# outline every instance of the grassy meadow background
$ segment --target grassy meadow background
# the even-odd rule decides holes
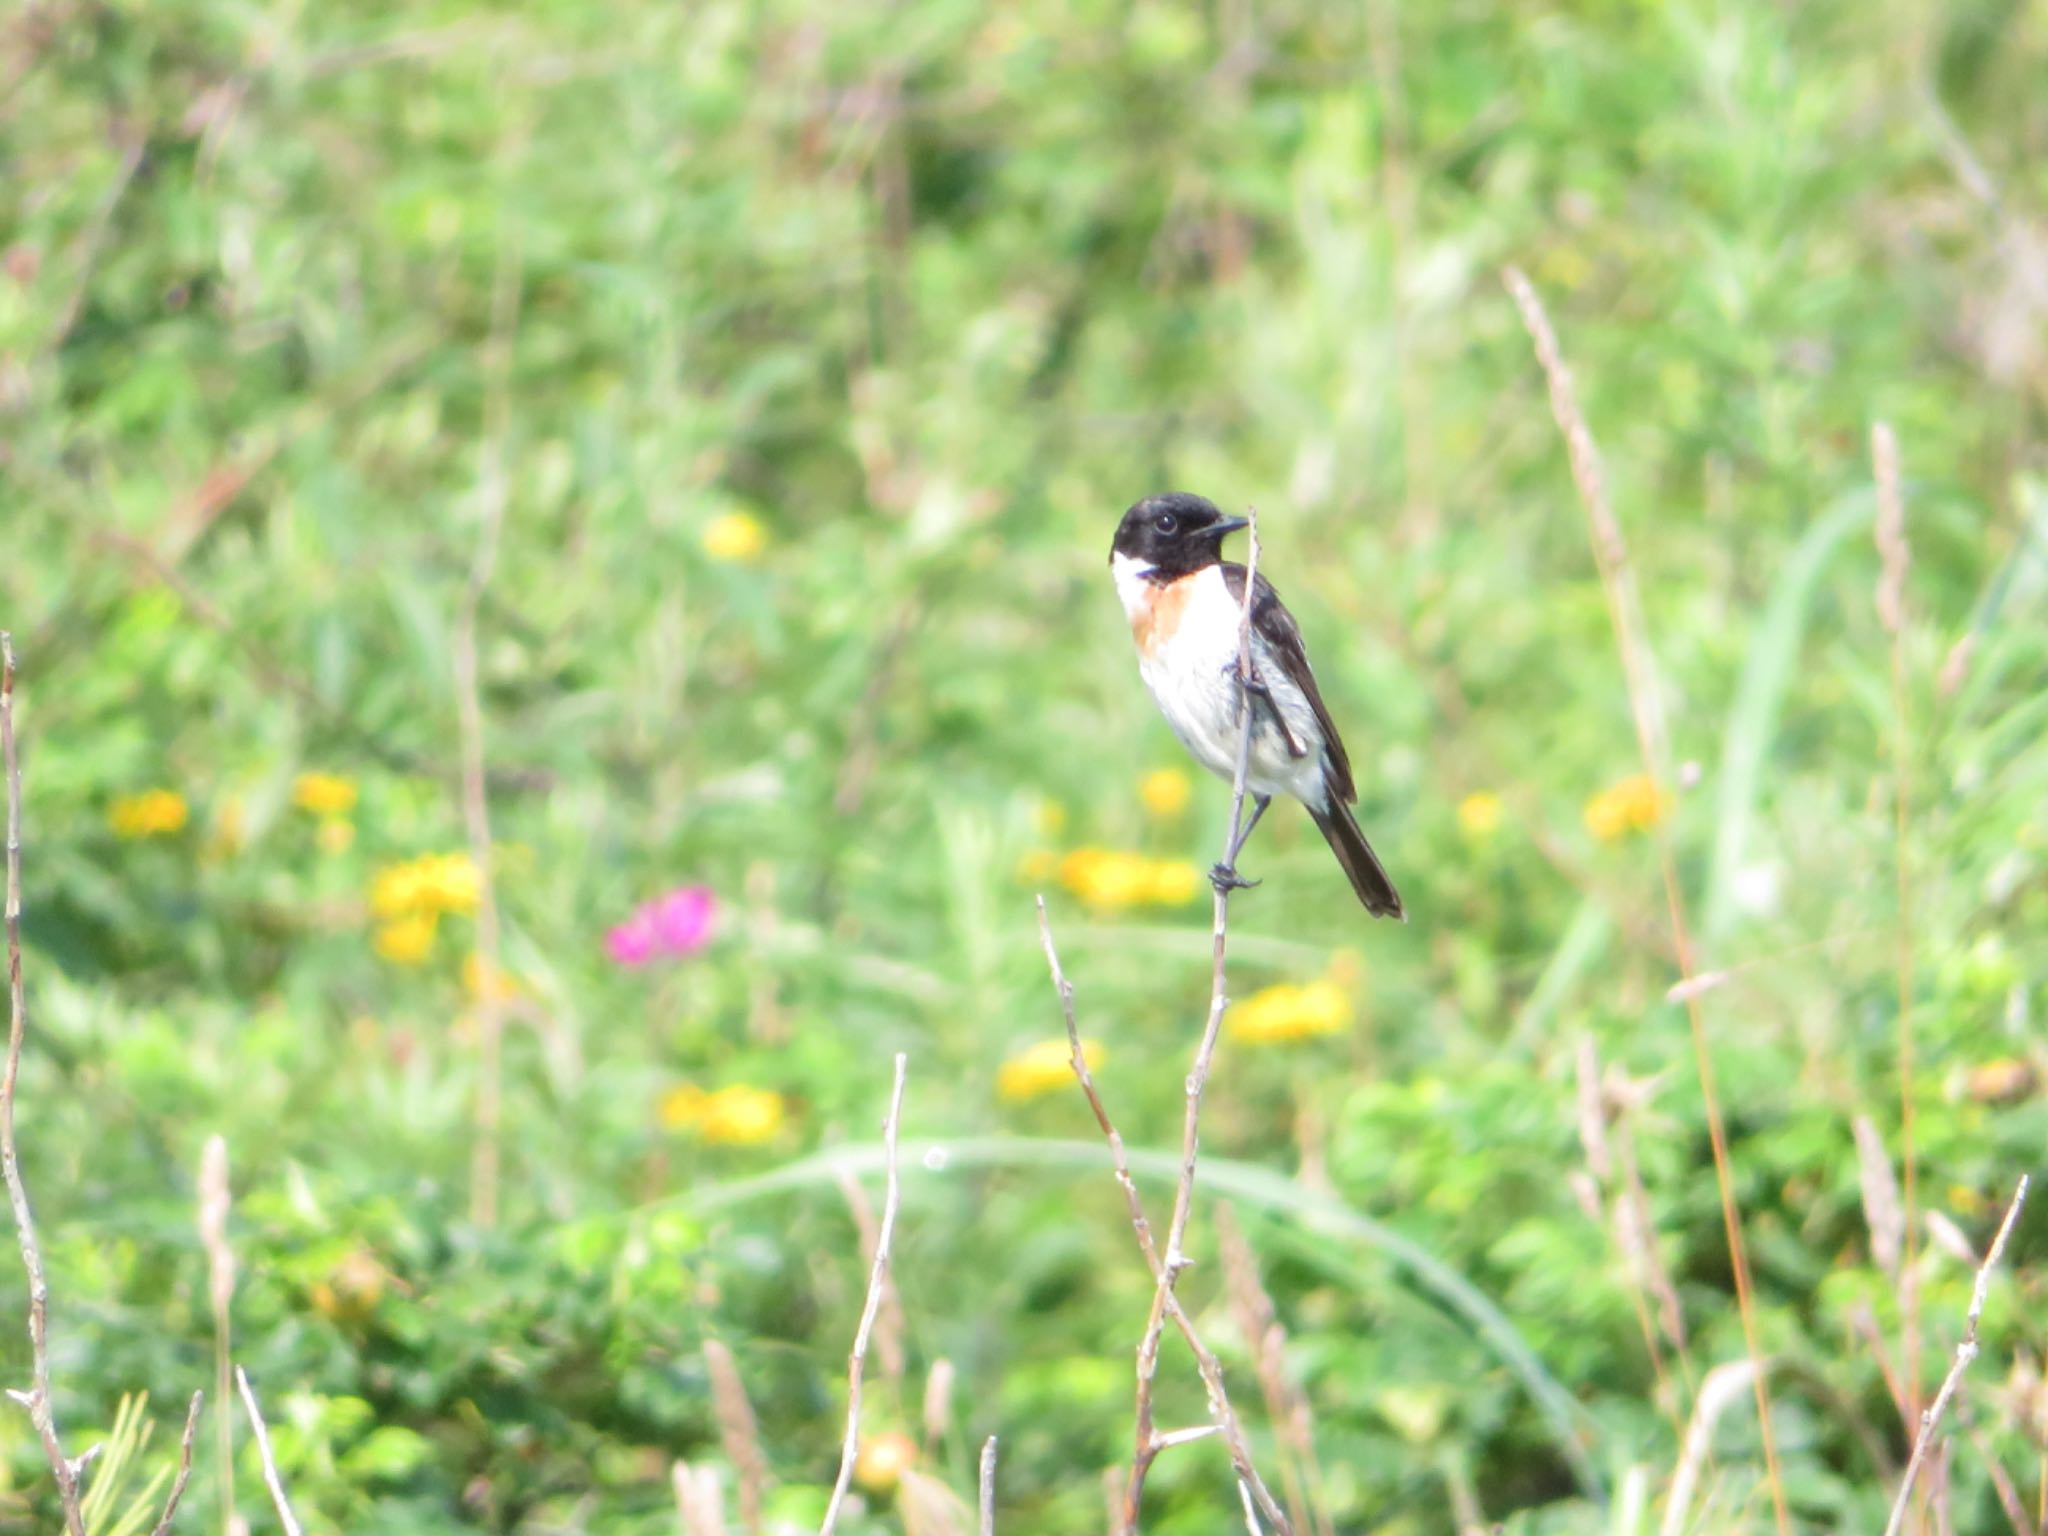
[[[1032,910],[1044,890],[1104,1091],[1164,1212],[1186,1065],[1207,999],[1208,890],[1228,793],[1191,773],[1141,690],[1104,559],[1124,505],[1170,487],[1261,510],[1267,568],[1299,617],[1411,922],[1368,923],[1306,818],[1277,808],[1244,861],[1265,883],[1233,904],[1233,1014],[1210,1089],[1189,1304],[1224,1357],[1268,1473],[1282,1458],[1227,1291],[1212,1196],[1227,1196],[1288,1335],[1284,1363],[1311,1413],[1329,1530],[1654,1532],[1702,1378],[1744,1351],[1656,850],[1671,838],[1705,994],[1794,1527],[1879,1530],[1903,1461],[1901,1289],[1867,1215],[1852,1120],[1900,1154],[1899,967],[1912,1002],[1922,1391],[1955,1347],[1975,1262],[2018,1176],[2048,1163],[2048,453],[2048,12],[2019,3],[1125,4],[304,4],[43,0],[0,17],[0,617],[20,652],[29,1031],[19,1129],[51,1271],[57,1407],[74,1450],[107,1433],[123,1393],[148,1391],[156,1436],[116,1468],[96,1536],[170,1463],[183,1401],[216,1371],[199,1171],[211,1136],[229,1149],[234,1332],[309,1531],[670,1532],[672,1461],[725,1464],[704,1346],[731,1350],[769,1461],[768,1529],[815,1528],[835,1466],[865,1262],[834,1150],[879,1194],[877,1135],[895,1050],[910,1055],[896,1349],[871,1357],[863,1502],[843,1531],[957,1530],[981,1437],[1000,1433],[1002,1530],[1101,1530],[1103,1471],[1129,1460],[1132,1354],[1152,1290],[1064,1055]],[[2029,1516],[2048,1495],[2048,1215],[2036,1207],[1991,1292],[1947,1477],[1956,1532],[2013,1530],[1992,1466]],[[1529,344],[1499,277],[1525,269],[1558,326],[1628,539],[1678,772],[1648,788],[1585,522]],[[1869,431],[1884,419],[1901,441],[1911,556],[1903,637],[1905,843],[1895,840],[1891,644],[1878,612]],[[1673,1531],[1771,1530],[1754,1412],[1734,1399]],[[472,603],[502,976],[481,966],[458,683]],[[1238,1520],[1226,1457],[1214,1440],[1160,1459],[1147,1529],[1196,1536]],[[494,1221],[472,1203],[481,994],[504,1016],[502,1172]],[[0,1530],[54,1529],[49,1476],[24,1413],[0,1413]],[[226,1521],[211,1408],[181,1530]],[[1201,1391],[1177,1342],[1162,1370],[1162,1423],[1199,1422]],[[27,1379],[21,1279],[0,1281],[0,1371]],[[234,1505],[255,1532],[276,1528],[237,1420]]]

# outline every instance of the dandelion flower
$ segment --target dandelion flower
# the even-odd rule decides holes
[[[1478,791],[1467,795],[1459,802],[1456,813],[1460,832],[1473,841],[1485,841],[1497,831],[1503,819],[1503,805],[1499,795],[1489,791]]]
[[[711,559],[728,563],[749,564],[758,560],[766,550],[768,540],[766,529],[758,518],[745,511],[731,511],[718,516],[707,525],[702,536],[702,548]]]
[[[1153,904],[1165,906],[1184,905],[1198,895],[1204,883],[1203,875],[1192,862],[1185,860],[1158,860],[1151,862],[1148,869],[1147,900]]]
[[[417,911],[383,922],[376,930],[373,942],[377,954],[390,963],[406,966],[416,966],[424,962],[432,952],[437,932],[438,914],[431,911]]]
[[[684,1083],[670,1090],[659,1103],[656,1114],[668,1129],[690,1132],[709,1144],[755,1147],[776,1138],[786,1121],[786,1104],[780,1093],[739,1083],[709,1092],[694,1084]]]
[[[132,840],[175,834],[185,827],[189,819],[189,807],[184,797],[173,789],[156,788],[137,794],[117,798],[110,807],[109,823],[120,838]]]
[[[1017,875],[1020,883],[1030,885],[1043,883],[1057,874],[1060,862],[1057,854],[1048,849],[1035,849],[1027,852],[1019,861]]]
[[[997,1088],[999,1097],[1008,1102],[1023,1102],[1059,1090],[1073,1078],[1072,1049],[1069,1040],[1061,1037],[1040,1041],[1004,1062],[998,1071]],[[1092,1073],[1104,1059],[1104,1051],[1098,1042],[1085,1039],[1082,1043],[1083,1058]]]
[[[1647,831],[1666,819],[1670,806],[1669,796],[1655,781],[1645,775],[1638,774],[1627,777],[1593,795],[1586,803],[1583,814],[1587,830],[1600,842],[1613,842],[1632,832]]]
[[[1192,785],[1188,775],[1178,768],[1165,768],[1146,773],[1139,782],[1139,796],[1147,812],[1156,819],[1169,820],[1179,817],[1187,808],[1192,798]]]
[[[307,772],[299,775],[294,782],[292,797],[295,806],[314,815],[325,817],[344,815],[354,808],[358,799],[358,791],[353,781],[340,776],[322,772]]]
[[[497,1001],[510,1001],[522,995],[522,989],[517,979],[501,967],[494,969],[488,966],[481,954],[473,952],[464,959],[462,974],[464,987],[469,996],[480,1001],[484,1000],[488,986],[489,995]]]
[[[1225,1027],[1231,1038],[1247,1044],[1287,1043],[1340,1032],[1351,1023],[1352,1006],[1342,987],[1332,980],[1324,979],[1301,985],[1282,984],[1263,989],[1232,1008],[1226,1016]]]

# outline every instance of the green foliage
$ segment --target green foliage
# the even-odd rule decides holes
[[[911,1053],[900,1271],[906,1373],[871,1360],[870,1429],[916,1432],[930,1362],[958,1367],[951,1418],[920,1467],[965,1491],[981,1436],[1000,1432],[1005,1529],[1098,1530],[1102,1471],[1129,1456],[1130,1358],[1151,1289],[1077,1093],[999,1073],[1061,1026],[1037,949],[1031,893],[1043,886],[1105,1087],[1157,1211],[1177,1160],[1182,1071],[1206,997],[1207,903],[1172,894],[1219,844],[1223,790],[1139,792],[1179,755],[1136,683],[1101,561],[1123,506],[1170,485],[1261,508],[1268,569],[1299,616],[1412,923],[1367,926],[1305,819],[1277,809],[1246,858],[1265,884],[1235,904],[1233,991],[1328,981],[1350,1027],[1293,1041],[1226,1041],[1205,1122],[1206,1189],[1236,1202],[1287,1330],[1338,1530],[1446,1533],[1467,1506],[1519,1533],[1653,1530],[1699,1377],[1744,1349],[1652,837],[1595,837],[1583,807],[1639,768],[1614,644],[1564,455],[1498,268],[1520,264],[1550,302],[1630,542],[1684,784],[1666,823],[1714,989],[1703,997],[1756,1282],[1787,1490],[1805,1528],[1879,1528],[1906,1437],[1867,1334],[1900,1351],[1899,1291],[1871,1260],[1850,1121],[1866,1113],[1899,1149],[1896,854],[1908,863],[1919,1205],[1980,1246],[2048,1132],[2039,1019],[2048,964],[2048,466],[2043,465],[2048,36],[2037,8],[1974,3],[1911,19],[1840,4],[1182,8],[1057,0],[818,10],[789,4],[259,7],[79,0],[0,19],[0,483],[8,508],[0,613],[21,651],[30,1030],[20,1128],[51,1267],[59,1411],[77,1445],[112,1424],[98,1518],[125,1531],[178,1426],[144,1439],[125,1393],[174,1406],[214,1372],[195,1173],[210,1134],[233,1154],[234,1330],[308,1529],[362,1532],[673,1530],[668,1466],[723,1458],[702,1344],[733,1348],[772,1464],[771,1519],[814,1524],[836,1464],[845,1360],[866,1270],[828,1148],[870,1173],[892,1051]],[[504,537],[477,626],[508,1010],[502,1219],[470,1219],[478,1045],[475,915],[459,857],[400,901],[387,871],[466,848],[453,658],[495,462],[505,471]],[[2039,1490],[2044,1219],[2034,1214],[1993,1291],[1953,1474],[1957,1529],[2001,1528],[1982,1455]],[[1906,845],[1895,848],[1889,643],[1872,606],[1868,427],[1896,426],[1909,480]],[[1580,1044],[1609,1071],[1687,1343],[1666,1338],[1581,1140]],[[1723,1415],[1691,1529],[1770,1527],[1747,1401]],[[1226,1459],[1211,1442],[1161,1459],[1148,1530],[1207,1533],[1236,1518]],[[700,883],[719,903],[708,948],[623,967],[605,935],[663,890]],[[1969,1266],[1920,1230],[1920,1377],[1931,1388],[1961,1326]],[[1274,1455],[1202,1210],[1187,1295]],[[22,1416],[0,1417],[8,1528],[50,1529],[47,1470]],[[1147,898],[1108,904],[1072,854],[1142,855]],[[1162,1423],[1198,1422],[1201,1390],[1176,1345],[1161,1378]],[[184,1526],[221,1517],[208,1420]],[[260,1489],[243,1435],[236,1500],[261,1529]],[[886,1494],[842,1530],[899,1529]],[[26,1379],[26,1337],[6,1327],[0,1369]]]

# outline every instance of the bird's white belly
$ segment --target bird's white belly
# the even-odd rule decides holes
[[[1226,781],[1234,779],[1242,716],[1236,662],[1241,613],[1218,569],[1212,567],[1194,579],[1194,588],[1172,636],[1140,655],[1140,673],[1166,720],[1196,760]],[[1322,770],[1322,735],[1306,698],[1254,637],[1254,664],[1288,730],[1284,736],[1261,703],[1253,736],[1246,784],[1256,794],[1289,793],[1320,809],[1326,799]]]

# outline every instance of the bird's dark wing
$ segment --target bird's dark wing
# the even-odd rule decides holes
[[[1302,691],[1309,703],[1327,746],[1326,776],[1331,792],[1348,804],[1356,801],[1356,792],[1345,748],[1324,704],[1306,656],[1298,626],[1263,573],[1256,578],[1251,615],[1254,629],[1283,667],[1289,679]],[[1245,566],[1225,561],[1220,568],[1233,602],[1241,606],[1244,600]]]

